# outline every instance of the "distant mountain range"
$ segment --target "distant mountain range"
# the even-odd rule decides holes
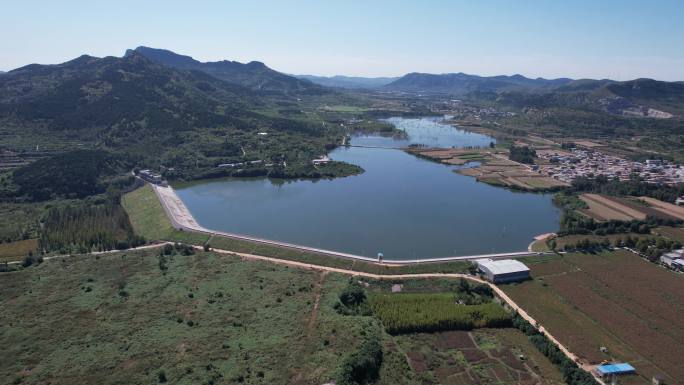
[[[574,80],[568,78],[550,79],[537,78],[532,79],[519,75],[507,76],[503,75],[499,76],[485,77],[460,73],[440,74],[410,73],[384,86],[383,89],[395,91],[439,93],[455,95],[463,95],[472,92],[493,92],[523,90],[537,90],[548,89],[568,84]]]
[[[271,69],[261,62],[254,61],[244,64],[236,61],[200,62],[189,56],[181,55],[168,50],[140,46],[134,50],[127,50],[126,56],[137,53],[157,63],[179,69],[200,71],[227,82],[240,85],[256,91],[269,92],[279,92],[293,94],[320,94],[328,91],[324,88],[309,81],[284,74]]]
[[[339,75],[329,77],[310,75],[295,75],[297,78],[307,80],[320,85],[328,87],[351,89],[373,89],[385,86],[399,79],[398,77],[354,77]]]

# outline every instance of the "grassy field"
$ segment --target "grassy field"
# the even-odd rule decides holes
[[[641,376],[627,377],[620,383],[631,384],[644,384],[656,373],[665,373],[673,384],[679,384],[674,380],[684,378],[684,372],[678,358],[684,353],[684,301],[678,293],[684,292],[684,277],[648,262],[628,252],[622,251],[594,255],[576,254],[525,261],[531,269],[534,280],[518,284],[504,285],[503,289],[532,316],[569,348],[587,361],[595,363],[612,359],[626,361],[634,365]],[[608,354],[599,351],[600,346],[608,347]]]
[[[354,113],[356,114],[368,111],[368,108],[361,107],[357,106],[347,105],[334,105],[330,106],[326,106],[322,108],[327,111],[346,113]]]
[[[459,385],[482,384],[515,384],[524,383],[547,384],[564,384],[560,371],[531,345],[524,334],[516,329],[479,329],[474,331],[452,331],[429,334],[425,333],[409,334],[396,337],[397,349],[401,349],[407,356],[411,367],[420,381],[425,384],[448,384]]]
[[[38,266],[2,275],[0,281],[0,341],[5,359],[0,360],[0,384],[100,384],[159,383],[162,376],[171,384],[245,383],[250,384],[322,384],[331,380],[342,357],[356,349],[368,324],[376,321],[371,317],[342,316],[333,310],[339,291],[348,284],[346,277],[204,253],[192,256],[172,255],[161,264],[156,251],[140,251],[95,257],[80,257],[48,261]],[[387,351],[379,384],[400,384],[411,375],[402,356]]]
[[[147,185],[124,196],[122,203],[127,212],[132,225],[136,233],[143,236],[149,241],[164,240],[189,243],[199,245],[209,243],[211,247],[237,252],[246,253],[301,262],[378,274],[398,274],[435,272],[452,273],[466,272],[471,268],[471,264],[467,262],[452,262],[416,265],[397,266],[383,265],[308,252],[261,244],[219,236],[210,236],[202,234],[178,231],[173,228],[157,197],[150,186]]]
[[[28,239],[26,240],[16,241],[8,243],[0,243],[0,262],[12,261],[21,260],[31,252],[36,254],[38,246],[38,239]]]

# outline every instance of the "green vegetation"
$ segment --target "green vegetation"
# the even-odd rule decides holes
[[[339,296],[339,302],[336,303],[334,307],[337,312],[344,315],[361,315],[365,316],[373,314],[368,302],[364,288],[356,282],[351,281],[347,288],[342,291]]]
[[[117,249],[121,250],[145,244],[145,238],[135,235],[125,210],[119,205],[114,203],[98,204],[82,204],[75,206],[70,205],[49,209],[43,221],[43,227],[40,232],[39,249],[47,253],[56,252],[60,254],[79,253]]]
[[[379,377],[383,359],[383,351],[380,342],[380,327],[376,324],[364,330],[363,337],[363,342],[358,350],[346,356],[341,363],[336,376],[336,384],[343,385],[360,385],[364,384],[375,383]]]
[[[103,184],[102,177],[111,176],[124,170],[121,164],[115,160],[112,155],[102,151],[86,150],[81,150],[60,154],[52,157],[39,160],[16,170],[13,174],[13,181],[18,187],[18,195],[23,195],[34,201],[41,201],[58,198],[79,199],[105,192],[107,184]],[[118,183],[128,185],[133,184],[133,177],[131,176]]]
[[[75,383],[158,383],[161,371],[169,384],[239,383],[260,384],[326,383],[337,377],[343,362],[356,369],[364,367],[364,352],[373,351],[371,356],[377,356],[377,343],[386,337],[371,317],[340,316],[332,307],[349,280],[331,273],[322,278],[318,272],[259,262],[245,262],[237,258],[202,252],[189,256],[173,247],[169,254],[156,250],[140,251],[54,260],[10,273],[3,273],[0,282],[0,324],[4,325],[0,338],[5,354],[14,358],[0,362],[0,383],[9,384],[16,380],[29,384],[51,381]],[[396,372],[397,353],[387,352],[376,383],[380,385],[398,384],[385,371]]]
[[[335,177],[361,172],[358,168],[341,165],[317,171],[310,162],[340,144],[346,130],[336,122],[330,121],[328,115],[336,113],[319,110],[319,105],[345,98],[320,87],[271,70],[260,64],[217,63],[230,68],[231,83],[200,71],[212,72],[200,63],[199,71],[187,71],[159,64],[136,51],[122,58],[111,57],[100,59],[86,56],[55,66],[31,65],[0,78],[0,133],[3,138],[2,150],[41,157],[82,149],[106,151],[115,159],[128,167],[150,168],[161,171],[167,179],[180,180],[225,176]],[[85,176],[74,175],[55,162],[42,164],[38,169],[16,172],[21,176],[17,182],[35,192],[34,199],[48,199],[52,194],[81,196],[99,191],[97,170],[101,160],[85,165]],[[40,170],[53,170],[54,177],[68,182],[64,190],[40,179]],[[247,167],[217,167],[229,163],[246,163]],[[28,80],[32,85],[30,92],[22,89]],[[224,78],[229,74],[219,71],[218,77]]]
[[[39,224],[39,220],[41,216],[49,206],[49,204],[0,202],[0,216],[3,220],[0,220],[0,242],[6,243],[38,237]]]
[[[419,332],[431,332],[445,330],[468,330],[478,327],[502,327],[510,325],[510,316],[500,305],[493,302],[475,305],[458,304],[456,295],[447,293],[439,294],[376,294],[371,297],[370,301],[373,312],[382,322],[386,330],[392,334]]]
[[[536,151],[527,146],[511,146],[509,150],[510,151],[509,155],[509,159],[516,162],[528,164],[533,164],[536,157]]]

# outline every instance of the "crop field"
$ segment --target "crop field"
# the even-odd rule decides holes
[[[580,210],[584,214],[599,221],[614,220],[628,221],[633,220],[642,220],[646,218],[646,214],[645,213],[630,206],[618,198],[604,196],[596,194],[583,194],[579,197],[587,204],[589,208]]]
[[[373,317],[346,317],[336,313],[332,306],[349,279],[343,276],[297,269],[208,253],[186,256],[176,254],[160,259],[155,250],[47,261],[34,267],[0,275],[0,343],[3,347],[3,358],[0,362],[0,384],[151,384],[163,382],[171,384],[322,384],[332,380],[341,359],[357,348]],[[387,350],[378,385],[402,384],[405,377],[410,379],[410,372],[403,355]]]
[[[684,369],[678,361],[684,354],[684,301],[679,293],[684,292],[684,277],[646,261],[624,250],[594,255],[571,254],[561,257],[546,258],[538,261],[526,261],[536,279],[522,283],[502,286],[505,291],[545,328],[584,360],[594,364],[611,359],[628,362],[636,368],[639,375],[624,378],[620,383],[631,384],[646,384],[653,374],[662,373],[667,375],[671,384],[682,384],[674,380],[684,378]],[[598,349],[602,346],[608,347],[608,353],[603,353]]]
[[[666,219],[680,219],[684,218],[684,208],[673,205],[651,198],[621,198],[596,194],[583,194],[579,197],[587,204],[589,208],[578,210],[583,214],[598,221],[615,220],[629,221],[632,220],[644,220],[647,216],[651,216]]]
[[[526,167],[515,162],[490,156],[484,159],[484,165],[477,167],[455,170],[458,174],[474,177],[479,181],[499,186],[518,188],[524,190],[539,191],[553,189],[567,185],[567,183],[531,171]]]
[[[523,333],[516,329],[479,329],[472,331],[451,331],[428,334],[424,333],[407,334],[395,337],[399,348],[405,352],[411,368],[423,384],[465,385],[478,384],[564,384],[562,376],[558,369],[533,347]]]
[[[412,294],[378,294],[371,296],[370,303],[374,313],[381,321],[388,333],[394,334],[424,331],[455,330],[468,330],[478,327],[496,327],[510,325],[510,315],[500,304],[492,302],[472,305],[458,304],[455,295],[450,293]]]
[[[660,200],[648,197],[641,197],[638,199],[642,200],[653,209],[665,215],[675,217],[680,220],[684,220],[684,207],[675,205],[670,203],[664,202]]]
[[[16,241],[8,243],[0,243],[0,262],[19,260],[26,256],[31,252],[35,254],[37,252],[38,244],[38,239],[28,239],[26,240]]]

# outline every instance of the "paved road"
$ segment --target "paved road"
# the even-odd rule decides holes
[[[206,229],[199,224],[172,188],[151,184],[173,226],[180,230],[223,236],[229,238],[274,246],[350,259],[361,260],[369,262],[377,262],[377,259],[364,256],[282,242],[238,234]],[[527,251],[513,252],[435,258],[429,258],[406,260],[398,260],[384,259],[382,263],[396,265],[448,262],[449,261],[466,261],[486,258],[493,259],[501,259],[546,254]]]

